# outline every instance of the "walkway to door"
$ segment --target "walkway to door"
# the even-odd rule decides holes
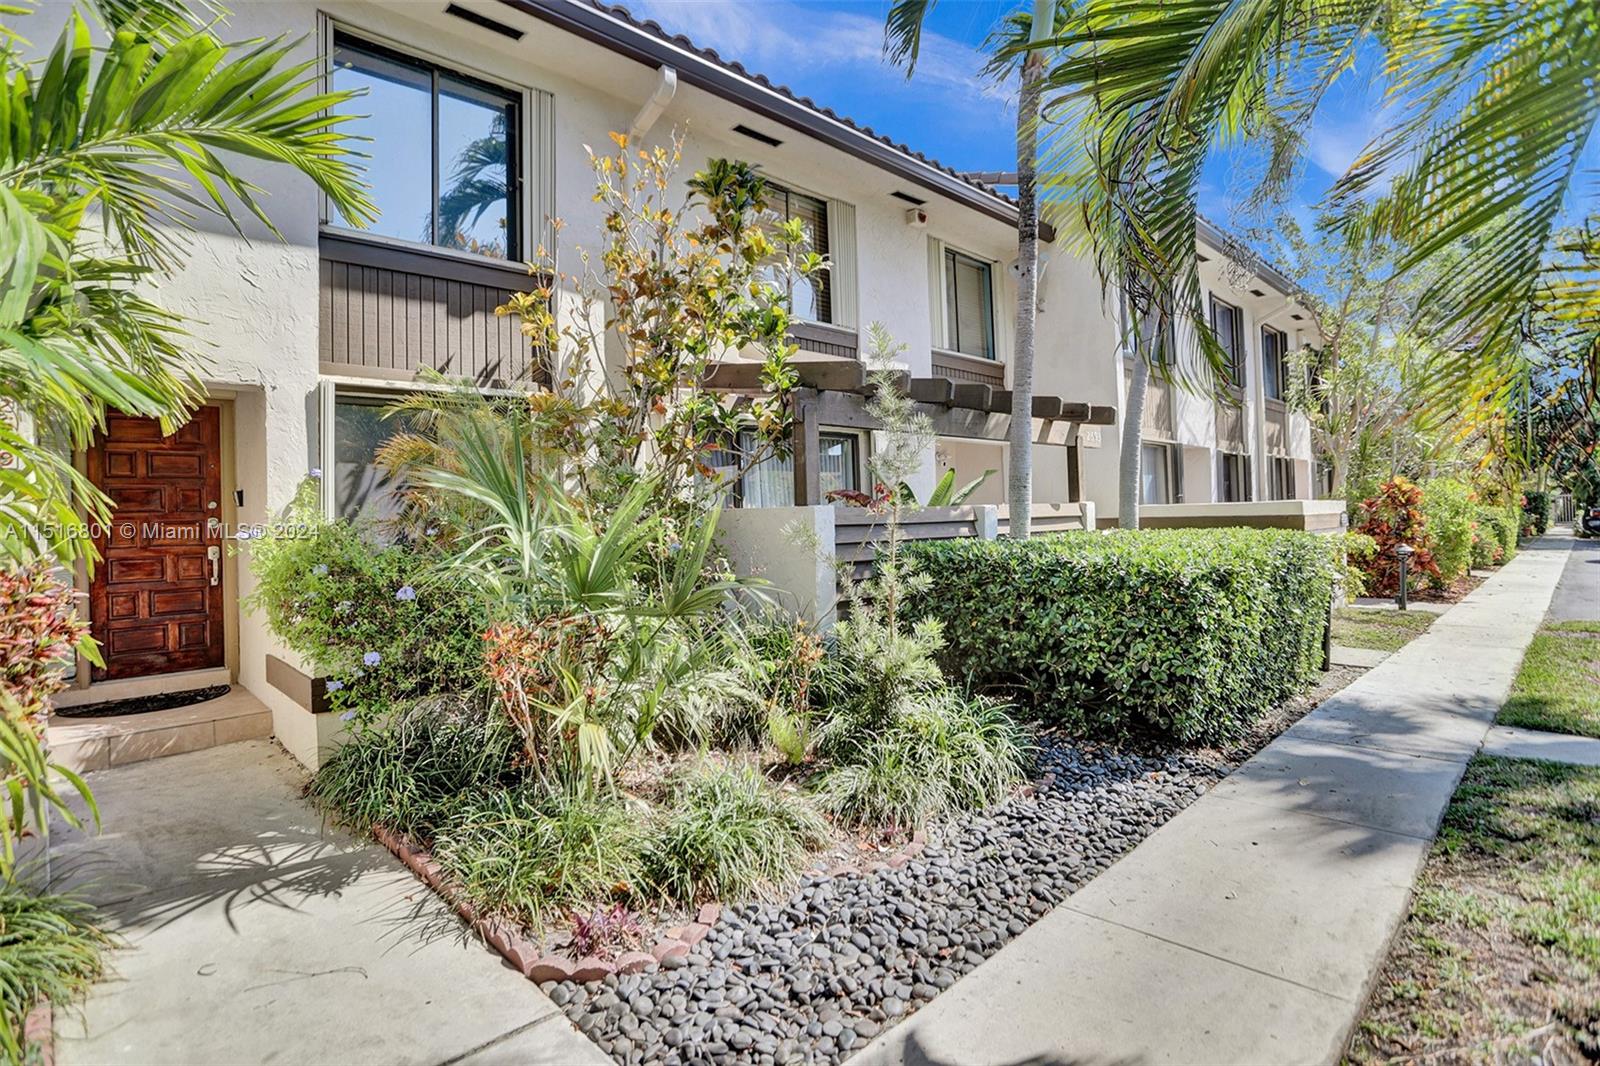
[[[56,1061],[64,1066],[145,1063],[606,1063],[610,1061],[575,1031],[538,989],[467,936],[461,923],[382,848],[329,827],[299,796],[305,776],[292,759],[269,741],[251,740],[89,775],[106,824],[99,837],[61,830],[52,836],[51,860],[57,881],[77,885],[104,910],[127,946],[111,955],[112,976],[95,988],[80,1014],[57,1012]]]

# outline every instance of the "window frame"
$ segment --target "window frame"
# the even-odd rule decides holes
[[[1175,447],[1171,443],[1160,441],[1141,441],[1141,462],[1140,499],[1141,505],[1157,505],[1177,502],[1175,457]],[[1160,450],[1165,473],[1166,499],[1160,500],[1150,500],[1145,498],[1144,485],[1144,475],[1145,467],[1143,451],[1147,448]]]
[[[1288,338],[1287,332],[1271,325],[1264,324],[1260,327],[1261,341],[1260,345],[1263,377],[1263,395],[1265,399],[1280,402],[1286,402],[1289,364],[1287,360]],[[1277,351],[1269,355],[1268,348],[1268,336],[1276,339]],[[1275,392],[1268,389],[1269,382],[1277,384]],[[1268,363],[1273,365],[1273,374],[1268,373]]]
[[[1287,456],[1269,456],[1268,496],[1271,500],[1280,501],[1296,499],[1296,481],[1294,460]]]
[[[855,456],[852,472],[855,488],[848,491],[866,491],[861,487],[868,484],[867,469],[871,438],[869,433],[860,430],[843,427],[823,426],[818,430],[819,450],[829,438],[852,440]],[[729,507],[744,509],[746,505],[747,491],[745,482],[751,471],[747,470],[728,486]],[[745,442],[752,430],[742,428],[735,433],[736,454],[742,454],[747,446]],[[790,484],[792,493],[792,456],[790,462]],[[785,506],[795,506],[791,496],[791,502]]]
[[[1247,452],[1233,452],[1219,449],[1217,453],[1219,462],[1218,477],[1218,503],[1253,502],[1252,476],[1250,456]],[[1229,480],[1230,462],[1238,494],[1232,497],[1227,491]]]
[[[819,279],[814,281],[825,295],[823,301],[827,310],[827,318],[815,318],[795,313],[791,278],[786,278],[787,292],[793,322],[824,325],[837,325],[840,317],[836,303],[836,277],[831,265],[835,262],[832,202],[830,199],[780,179],[768,178],[766,184],[768,195],[768,209],[785,221],[794,216],[775,210],[771,202],[771,194],[776,191],[791,197],[799,197],[815,202],[820,208],[819,216],[822,223],[825,248],[820,251],[831,267],[820,272]]]
[[[441,73],[489,92],[514,98],[515,122],[508,124],[508,162],[513,168],[508,184],[514,192],[508,195],[507,256],[498,257],[439,244],[352,228],[336,221],[332,203],[325,193],[320,194],[319,228],[328,232],[375,244],[503,266],[526,262],[526,253],[539,242],[534,238],[537,193],[535,178],[545,184],[546,163],[535,166],[534,147],[542,144],[542,130],[533,129],[534,117],[541,114],[540,91],[339,18],[322,14],[320,24],[322,92],[332,92],[335,53],[339,36],[395,62],[432,69],[432,108],[434,131],[438,122],[438,78]],[[429,157],[433,168],[432,215],[436,229],[440,176],[437,139],[430,130]],[[550,121],[547,114],[540,121]]]
[[[1242,308],[1223,300],[1212,291],[1209,295],[1208,316],[1213,336],[1229,355],[1229,383],[1234,388],[1243,389],[1245,385],[1245,365],[1248,355],[1244,334]],[[1230,334],[1231,346],[1223,346],[1218,328],[1219,310],[1227,312],[1230,317]]]
[[[943,318],[940,350],[956,355],[996,363],[1000,362],[998,333],[995,315],[995,265],[992,261],[941,242],[940,253],[940,290],[943,307]],[[988,351],[981,355],[961,350],[952,340],[952,334],[957,333],[958,314],[950,296],[955,290],[952,267],[962,260],[982,269],[987,282],[983,296],[983,311]]]

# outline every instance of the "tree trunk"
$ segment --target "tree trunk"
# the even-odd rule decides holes
[[[1121,475],[1119,490],[1119,527],[1126,529],[1139,529],[1139,513],[1142,500],[1142,422],[1148,388],[1150,369],[1145,351],[1138,349],[1123,411],[1120,467]],[[1141,342],[1135,346],[1142,350],[1145,345]]]
[[[1024,60],[1017,118],[1018,211],[1018,270],[1014,352],[1011,387],[1012,400],[1009,430],[1010,461],[1007,494],[1010,516],[1009,536],[1021,539],[1031,535],[1033,433],[1031,412],[1034,393],[1035,322],[1037,307],[1037,263],[1039,218],[1036,188],[1037,130],[1042,81],[1045,68],[1043,52],[1034,51]],[[1042,9],[1049,16],[1046,25],[1053,25],[1053,3],[1036,7],[1036,19]],[[1040,37],[1037,26],[1033,38]]]

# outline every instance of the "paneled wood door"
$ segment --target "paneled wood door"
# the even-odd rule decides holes
[[[93,668],[94,681],[224,666],[219,408],[199,407],[191,421],[166,438],[155,420],[109,414],[106,431],[87,455],[87,474],[113,502],[112,521],[95,539],[101,558],[91,583],[92,634],[99,643],[105,666]]]

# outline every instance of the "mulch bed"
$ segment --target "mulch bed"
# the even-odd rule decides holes
[[[67,708],[57,708],[52,712],[54,716],[65,718],[96,718],[133,715],[183,707],[208,701],[227,695],[231,690],[230,684],[102,702]]]

